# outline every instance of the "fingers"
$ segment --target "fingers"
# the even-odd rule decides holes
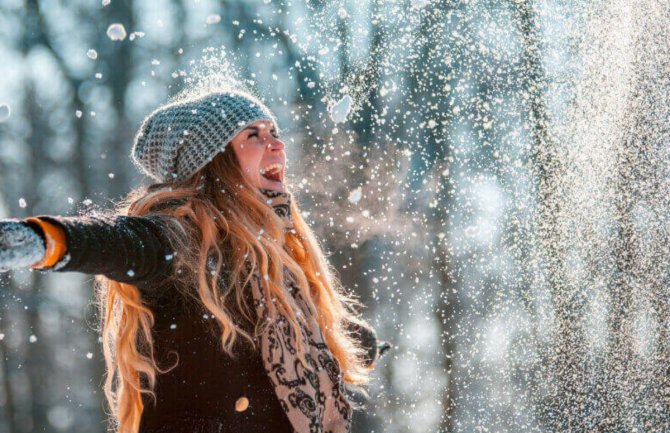
[[[391,345],[389,342],[383,341],[379,343],[378,349],[378,353],[379,353],[378,357],[379,357],[383,356],[386,352],[390,350],[392,346]]]

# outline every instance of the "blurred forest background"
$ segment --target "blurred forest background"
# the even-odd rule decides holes
[[[22,218],[42,214],[72,215],[108,208],[145,179],[132,167],[128,154],[141,119],[200,74],[221,74],[228,61],[278,115],[289,158],[288,174],[298,200],[323,243],[345,286],[354,291],[368,308],[362,313],[393,347],[376,367],[368,408],[355,413],[354,432],[670,432],[669,240],[670,6],[667,1],[575,0],[227,0],[2,0],[0,8],[0,217]],[[93,276],[19,271],[0,274],[0,433],[104,431],[103,361],[92,300]]]

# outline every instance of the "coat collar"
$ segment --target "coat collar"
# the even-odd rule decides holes
[[[291,210],[291,205],[292,195],[290,192],[259,188],[262,195],[266,197],[266,203],[271,207],[284,223],[285,231],[289,231],[293,229],[293,224]]]

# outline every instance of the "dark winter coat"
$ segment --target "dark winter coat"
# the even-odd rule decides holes
[[[291,425],[281,407],[263,367],[260,355],[254,352],[243,338],[237,339],[234,359],[220,350],[219,328],[215,320],[204,307],[181,296],[170,276],[173,271],[171,258],[173,252],[165,234],[166,216],[126,216],[102,214],[73,217],[42,215],[38,217],[62,227],[66,231],[67,255],[53,267],[44,269],[59,272],[78,272],[104,275],[113,280],[137,286],[155,316],[155,323],[152,329],[155,359],[161,369],[169,368],[179,361],[175,368],[164,374],[158,374],[156,388],[156,406],[148,395],[143,395],[144,409],[141,420],[140,433],[157,433],[292,432]],[[373,363],[378,356],[376,335],[372,329],[353,327],[369,351],[368,362]],[[249,403],[245,410],[237,411],[247,405],[238,403],[244,399]]]

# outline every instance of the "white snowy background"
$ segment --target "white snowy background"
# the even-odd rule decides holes
[[[72,215],[110,205],[143,180],[128,159],[133,137],[143,117],[196,78],[224,76],[231,65],[278,115],[289,158],[288,172],[298,200],[343,281],[367,306],[364,315],[393,347],[375,368],[368,408],[355,414],[354,432],[670,432],[670,205],[670,3],[666,0],[410,0],[232,0],[224,2],[201,0],[3,0],[0,4],[0,218],[50,214]],[[21,270],[0,274],[0,433],[104,431],[103,361],[92,302],[92,277],[75,274],[41,274]]]

